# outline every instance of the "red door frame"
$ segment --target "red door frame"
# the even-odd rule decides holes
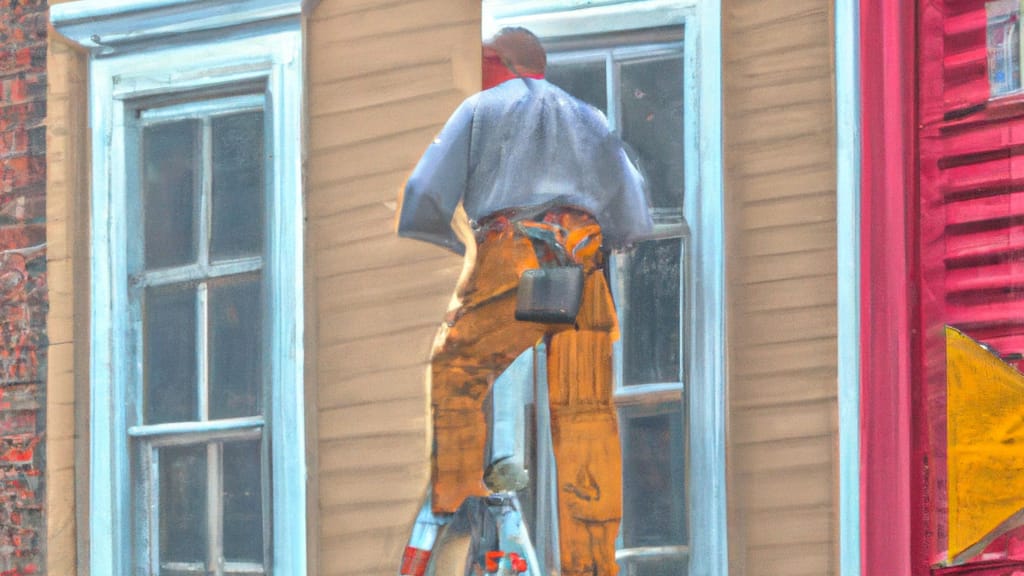
[[[924,525],[913,503],[922,496],[912,479],[920,475],[913,467],[914,378],[917,354],[914,349],[915,291],[910,281],[917,278],[915,241],[917,216],[916,137],[916,1],[860,0],[861,123],[862,151],[861,197],[861,377],[861,488],[862,572],[864,576],[926,575],[927,569],[926,548],[914,539]]]

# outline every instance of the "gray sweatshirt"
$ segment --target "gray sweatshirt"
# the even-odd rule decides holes
[[[533,212],[539,207],[575,207],[591,213],[600,223],[607,248],[621,248],[650,236],[653,227],[642,177],[627,157],[620,140],[610,132],[603,114],[547,81],[527,78],[510,80],[468,98],[457,109],[425,153],[407,182],[398,226],[399,235],[434,243],[461,254],[465,249],[449,225],[460,199],[471,221],[479,221],[496,212],[515,208]]]

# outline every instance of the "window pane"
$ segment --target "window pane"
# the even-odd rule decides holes
[[[197,420],[196,357],[196,293],[193,285],[176,286],[147,288],[145,292],[144,333],[144,404],[145,422],[149,424]]]
[[[639,164],[648,181],[651,201],[655,208],[682,210],[684,184],[683,175],[683,62],[681,55],[662,59],[623,63],[621,67],[622,137],[636,152]]]
[[[622,530],[624,547],[686,545],[684,448],[680,402],[660,405],[657,412],[648,407],[629,407],[621,411],[621,423],[623,430],[623,481],[624,509]],[[645,574],[659,574],[659,572],[639,572]]]
[[[224,530],[224,556],[227,561],[241,561],[259,563],[263,562],[263,534],[262,489],[263,477],[261,463],[260,443],[256,441],[227,443],[223,445]]]
[[[240,278],[211,283],[209,301],[210,342],[209,359],[211,373],[210,388],[210,417],[214,419],[258,415],[261,409],[263,367],[262,362],[262,329],[263,325],[261,279],[260,275],[248,275]]]
[[[550,65],[546,72],[546,79],[579,99],[596,107],[607,115],[607,96],[606,67],[605,60],[595,62],[556,64]]]
[[[246,255],[259,254],[263,247],[264,182],[264,116],[262,110],[214,118],[212,122],[213,185],[212,230],[211,250],[214,260]]]
[[[160,562],[204,562],[206,558],[207,540],[207,505],[206,501],[207,471],[207,447],[203,445],[163,448],[159,450],[159,522]]]
[[[986,28],[988,77],[990,86],[990,95],[994,97],[1012,92],[1020,89],[1020,15],[1020,4],[1018,0],[996,0],[986,2],[987,24]]]
[[[158,268],[193,262],[196,257],[195,227],[197,200],[196,190],[199,183],[198,121],[185,120],[146,127],[143,132],[143,204],[145,239],[145,264],[147,268]]]
[[[680,295],[682,240],[674,238],[640,243],[629,258],[626,286],[624,334],[622,339],[624,384],[631,385],[681,381],[680,356],[680,323],[682,303]]]

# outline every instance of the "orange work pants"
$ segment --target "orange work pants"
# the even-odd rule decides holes
[[[612,343],[617,334],[617,319],[609,289],[601,269],[600,229],[590,215],[570,210],[556,210],[544,219],[558,225],[560,242],[585,271],[582,305],[575,326],[522,322],[514,319],[518,279],[523,270],[539,267],[533,244],[506,219],[490,222],[479,235],[474,271],[456,290],[461,304],[451,312],[439,332],[431,360],[434,448],[432,460],[433,512],[454,513],[466,497],[489,494],[483,482],[486,423],[482,405],[492,383],[521,352],[548,336],[548,381],[558,492],[560,551],[563,576],[615,576],[618,571],[614,556],[616,537],[621,516],[621,454],[612,394]]]

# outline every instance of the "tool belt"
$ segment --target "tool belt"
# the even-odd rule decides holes
[[[515,210],[503,211],[489,217],[477,228],[479,238],[489,230],[511,226],[517,234],[530,239],[540,267],[523,271],[519,279],[515,316],[516,320],[552,324],[574,324],[581,305],[585,273],[601,265],[600,248],[601,238],[600,227],[589,213],[570,207],[550,207],[540,211],[531,210],[526,213]]]

